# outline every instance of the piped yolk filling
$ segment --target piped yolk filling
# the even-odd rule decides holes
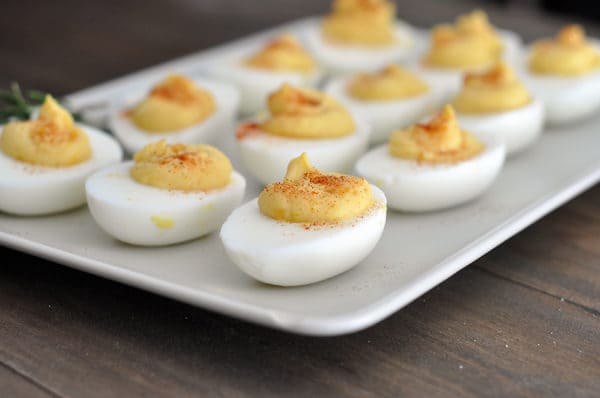
[[[490,24],[485,13],[481,11],[475,11],[469,14],[459,17],[454,25],[441,25],[433,28],[431,38],[431,46],[423,61],[427,65],[443,68],[457,68],[461,69],[485,67],[499,60],[503,51],[503,44],[498,35]]]
[[[258,204],[261,213],[275,220],[296,223],[325,224],[334,223],[360,216],[366,213],[374,204],[371,188],[367,181],[361,178],[353,176],[333,173],[322,173],[311,166],[305,153],[292,160],[289,164],[286,176],[283,181],[268,185],[259,195]]]
[[[408,71],[396,65],[389,65],[380,71],[373,73],[362,73],[358,75],[350,81],[347,88],[350,95],[354,98],[367,101],[384,101],[399,100],[417,96],[430,90],[428,85],[416,76]]]
[[[524,86],[517,78],[515,74],[507,64],[500,62],[493,67],[486,71],[481,73],[469,73],[465,75],[463,87],[461,91],[455,99],[453,105],[458,112],[466,114],[481,114],[506,111],[523,107],[531,102],[531,98],[527,90]]]
[[[383,46],[389,45],[395,42],[394,28],[395,8],[394,4],[385,0],[334,0],[332,14],[324,18],[322,29],[324,37],[331,42],[348,45]]]
[[[389,142],[389,152],[394,157],[416,161],[421,163],[434,164],[455,163],[472,158],[481,152],[484,148],[482,143],[469,133],[460,129],[453,108],[447,104],[428,124],[417,124],[406,129],[395,131],[391,136]]]
[[[199,144],[168,144],[163,140],[147,145],[134,156],[135,163],[130,170],[130,174],[134,180],[142,184],[162,189],[188,191],[207,191],[222,188],[229,184],[233,167],[227,156],[216,148],[209,145]]]
[[[342,137],[352,134],[355,130],[354,120],[347,110],[333,98],[318,91],[309,89],[300,89],[284,83],[281,88],[269,96],[268,105],[270,116],[265,120],[253,126],[272,135],[302,139],[321,139]],[[242,124],[238,133],[238,138],[246,135],[240,134],[240,130],[248,130],[248,124]]]
[[[245,65],[253,68],[282,71],[293,71],[307,73],[316,69],[316,64],[310,55],[302,46],[298,40],[289,34],[284,34],[267,44],[264,48],[244,61]]]
[[[88,136],[74,124],[73,117],[50,96],[47,96],[40,110],[37,120],[11,122],[4,126],[0,141],[0,149],[6,154],[14,159],[36,165],[52,167],[65,167],[81,163],[91,158],[92,152]]]
[[[184,129],[204,121],[216,111],[216,103],[211,93],[197,86],[195,82],[183,76],[173,74],[154,87],[146,98],[127,113],[131,118],[134,124],[141,129],[151,133],[173,132]]]
[[[542,75],[574,76],[583,75],[597,69],[600,65],[600,54],[596,48],[586,40],[585,32],[580,26],[574,25],[569,25],[562,28],[554,39],[547,39],[539,41],[533,45],[529,62],[529,69],[534,73]]]

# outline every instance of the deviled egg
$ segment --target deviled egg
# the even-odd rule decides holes
[[[86,177],[98,169],[121,160],[122,151],[118,143],[108,135],[94,128],[81,124],[75,124],[71,115],[54,100],[51,96],[47,96],[35,120],[10,122],[1,128],[0,139],[0,211],[20,215],[41,215],[59,212],[80,206],[85,203],[85,194],[84,185]]]
[[[430,45],[420,64],[422,72],[445,90],[446,94],[442,103],[449,101],[457,94],[461,86],[463,73],[469,71],[477,71],[489,68],[498,61],[503,58],[511,62],[517,59],[520,53],[521,41],[518,35],[507,31],[498,31],[490,24],[486,14],[482,11],[477,10],[457,18],[454,25],[444,24],[433,28],[430,37]]]
[[[302,152],[307,152],[318,168],[339,172],[349,171],[357,159],[367,148],[371,128],[367,123],[349,113],[340,103],[333,98],[316,90],[298,88],[285,84],[280,89],[270,95],[268,102],[269,114],[258,120],[242,123],[237,131],[236,140],[242,162],[245,167],[253,176],[265,185],[282,179],[289,159]]]
[[[544,122],[544,108],[542,102],[531,97],[524,85],[520,82],[511,68],[505,62],[500,62],[493,67],[486,71],[479,73],[469,73],[465,76],[462,90],[453,102],[460,126],[470,132],[481,138],[487,137],[499,139],[505,143],[508,155],[517,152],[532,144],[541,134]]]
[[[386,140],[392,130],[412,124],[429,114],[436,108],[439,93],[425,81],[416,74],[404,68],[393,64],[373,73],[362,73],[352,76],[341,77],[333,80],[326,86],[326,91],[334,97],[339,99],[354,114],[359,115],[371,125],[372,130],[370,139],[370,143],[379,143]]]
[[[555,38],[542,40],[534,43],[522,65],[522,79],[535,96],[539,98],[544,104],[546,112],[546,120],[552,124],[566,123],[580,119],[590,115],[600,107],[600,55],[598,43],[587,39],[582,28],[576,25],[570,25],[561,29]]]
[[[147,145],[134,156],[134,160],[106,168],[89,177],[85,186],[89,209],[97,224],[107,233],[117,239],[131,244],[149,246],[166,245],[194,239],[218,229],[229,214],[241,202],[245,188],[245,178],[233,170],[230,161],[225,154],[210,145],[200,144],[168,144],[162,140]]]
[[[435,210],[454,206],[470,200],[482,194],[492,183],[501,169],[505,158],[505,149],[502,143],[489,140],[480,140],[460,128],[451,105],[447,105],[429,123],[416,125],[392,133],[389,144],[378,147],[365,154],[357,163],[356,168],[358,173],[381,188],[385,192],[389,207],[399,210],[416,212]]]
[[[217,138],[219,134],[231,129],[236,116],[239,99],[239,95],[233,87],[227,84],[199,78],[193,80],[179,74],[172,74],[148,90],[135,91],[113,102],[109,114],[110,126],[115,135],[131,154],[150,143],[164,138],[168,142],[181,142],[190,143],[209,142]]]
[[[310,87],[317,85],[321,77],[321,73],[317,64],[296,38],[290,34],[284,34],[270,41],[260,48],[250,47],[241,54],[237,53],[225,58],[215,60],[207,69],[207,73],[216,78],[232,83],[239,89],[241,97],[240,108],[241,114],[250,115],[261,111],[270,92],[275,90],[284,83]]]
[[[257,198],[236,209],[228,218],[221,229],[220,236],[228,256],[241,270],[257,280],[271,284],[285,286],[303,285],[320,281],[341,273],[357,265],[374,249],[383,231],[386,218],[386,199],[382,191],[358,177],[334,173],[323,173],[312,167],[305,153],[290,162],[284,180],[268,185]]]
[[[307,28],[305,35],[308,48],[325,70],[331,74],[365,71],[371,71],[381,68],[390,63],[410,60],[416,53],[416,42],[414,29],[404,22],[396,21],[395,16],[395,6],[392,2],[385,0],[334,0],[331,14],[326,16],[317,23]]]

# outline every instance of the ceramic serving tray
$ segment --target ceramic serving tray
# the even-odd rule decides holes
[[[226,256],[217,233],[188,243],[160,248],[135,247],[115,241],[97,227],[86,208],[47,217],[16,217],[0,214],[0,244],[75,268],[207,309],[290,332],[313,335],[338,335],[366,328],[395,312],[558,206],[597,182],[600,177],[600,115],[585,122],[545,131],[542,138],[533,148],[509,160],[497,181],[485,195],[473,202],[448,210],[423,214],[407,214],[390,211],[383,237],[373,252],[357,267],[337,277],[305,287],[281,288],[258,283],[238,270]],[[169,71],[197,74],[208,61],[256,43],[280,31],[298,31],[316,19],[304,19],[117,79],[73,94],[68,98],[75,108],[104,102],[113,96],[125,93],[138,85],[159,80]],[[235,167],[244,173],[236,159],[231,131],[219,145],[232,157]],[[261,189],[249,176],[246,200],[255,197]]]

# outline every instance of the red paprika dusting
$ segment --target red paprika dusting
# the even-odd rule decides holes
[[[246,122],[241,124],[238,128],[236,132],[236,139],[238,140],[242,140],[247,137],[249,136],[256,135],[260,134],[259,123],[255,122]]]

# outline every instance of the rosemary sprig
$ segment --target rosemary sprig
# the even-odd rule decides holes
[[[34,108],[43,104],[45,98],[48,93],[37,90],[28,90],[25,96],[19,84],[14,81],[10,86],[9,90],[0,89],[0,124],[4,124],[13,120],[26,120],[30,119]],[[81,121],[81,115],[76,112],[71,112],[76,121]],[[59,100],[63,106],[65,105]]]

